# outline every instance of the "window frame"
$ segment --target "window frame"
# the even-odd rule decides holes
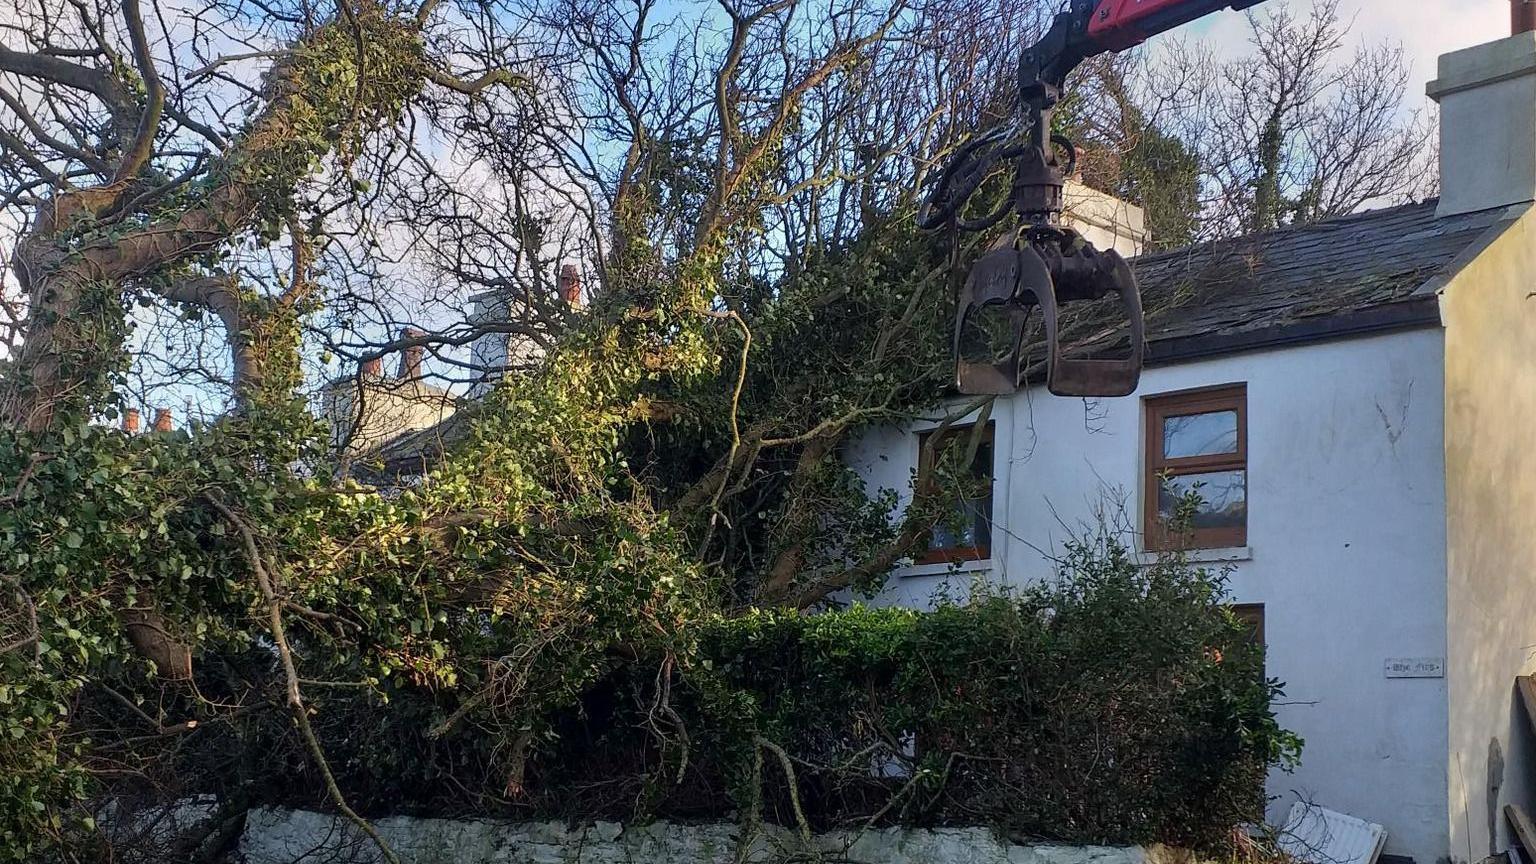
[[[959,564],[991,560],[992,556],[991,529],[989,524],[986,544],[967,547],[956,547],[941,549],[927,548],[913,558],[915,565]],[[996,470],[997,459],[995,430],[995,421],[989,421],[985,425],[978,446],[987,445],[991,447],[992,462],[987,479],[985,514],[990,523],[995,502]],[[928,469],[927,442],[933,436],[941,433],[946,437],[957,437],[968,436],[977,424],[968,423],[954,425],[947,428],[940,427],[922,431],[917,436],[918,456],[917,464],[920,473]]]
[[[1265,603],[1233,603],[1228,607],[1235,617],[1251,629],[1253,638],[1256,645],[1267,650],[1266,621],[1266,614]]]
[[[1251,488],[1248,461],[1247,384],[1229,384],[1157,395],[1144,400],[1145,425],[1143,499],[1143,527],[1145,548],[1150,551],[1162,551],[1239,548],[1247,545],[1247,517],[1239,527],[1195,528],[1175,536],[1166,530],[1160,518],[1159,501],[1162,478],[1241,470],[1245,476],[1245,505]],[[1164,458],[1164,427],[1167,418],[1200,414],[1235,412],[1237,417],[1237,447],[1234,453],[1187,457]]]

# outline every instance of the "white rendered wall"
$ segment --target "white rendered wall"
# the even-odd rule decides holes
[[[1536,33],[1528,32],[1440,56],[1438,79],[1428,84],[1428,93],[1440,106],[1440,153],[1441,196],[1437,212],[1444,216],[1527,202],[1536,199]]]
[[[1136,518],[1140,502],[1142,397],[1203,386],[1247,383],[1249,427],[1249,548],[1224,553],[1235,560],[1231,585],[1234,603],[1265,603],[1269,674],[1287,682],[1287,694],[1278,711],[1282,723],[1307,739],[1300,770],[1271,777],[1272,818],[1285,811],[1298,793],[1318,804],[1385,824],[1390,830],[1387,851],[1431,864],[1447,854],[1446,682],[1443,678],[1388,679],[1383,667],[1387,659],[1446,657],[1446,553],[1442,391],[1443,333],[1432,329],[1244,354],[1148,370],[1136,397],[1095,402],[1051,397],[1042,387],[999,402],[994,410],[998,459],[994,495],[993,560],[955,574],[942,567],[910,568],[897,575],[877,602],[924,606],[938,589],[962,595],[975,578],[1016,586],[1050,574],[1048,556],[1107,503]],[[847,457],[873,487],[907,489],[917,450],[915,431],[934,424],[918,423],[909,429],[872,431],[848,450]]]

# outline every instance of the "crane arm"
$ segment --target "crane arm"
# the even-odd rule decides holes
[[[1101,54],[1123,51],[1141,44],[1151,37],[1177,28],[1214,13],[1228,9],[1246,9],[1265,0],[1070,0],[1068,7],[1058,15],[1045,35],[1025,52],[1021,60],[1021,93],[1026,105],[1043,97],[1046,108],[1054,105],[1067,76],[1084,60]],[[1043,93],[1031,88],[1042,83],[1048,90]]]
[[[1076,165],[1075,147],[1063,136],[1052,132],[1052,117],[1069,74],[1087,58],[1135,47],[1151,37],[1225,9],[1246,9],[1264,0],[1069,0],[1042,38],[1023,53],[1019,68],[1019,99],[1028,126],[1022,142],[1014,140],[1017,128],[994,130],[968,142],[946,166],[918,212],[918,225],[925,228],[947,227],[952,231],[987,231],[1012,214],[1021,222],[1007,245],[994,249],[976,262],[958,294],[954,342],[957,390],[971,395],[1014,393],[1023,381],[1023,344],[1031,311],[1040,309],[1046,338],[1047,386],[1056,395],[1106,397],[1130,395],[1136,389],[1144,359],[1144,321],[1140,293],[1133,271],[1115,250],[1100,251],[1062,222],[1064,184]],[[1129,351],[1122,357],[1070,356],[1061,342],[1060,306],[1103,298],[1117,294],[1128,321]],[[981,218],[964,217],[965,206],[1002,159],[1014,161],[1012,186],[1001,206]],[[977,333],[1001,329],[976,326],[988,308],[1005,314],[1006,339],[978,353],[965,350]]]
[[[1265,0],[1101,0],[1094,8],[1087,29],[1088,39],[1105,51],[1122,51],[1140,44],[1151,37],[1177,28],[1210,14],[1227,9],[1243,10]]]

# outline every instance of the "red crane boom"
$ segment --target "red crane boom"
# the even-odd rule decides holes
[[[1052,393],[1064,396],[1107,397],[1130,395],[1138,385],[1144,357],[1144,323],[1140,291],[1130,267],[1115,250],[1099,250],[1061,222],[1065,179],[1075,169],[1076,153],[1070,141],[1051,132],[1052,116],[1069,73],[1089,57],[1134,47],[1148,38],[1224,9],[1245,9],[1264,0],[1070,0],[1041,40],[1022,53],[1019,69],[1019,91],[1028,126],[995,130],[972,139],[944,169],[918,215],[919,227],[978,232],[989,230],[1013,214],[1020,222],[1009,243],[977,260],[959,294],[954,339],[957,390],[969,394],[1007,394],[1023,385],[1023,343],[1030,314],[1038,307],[1044,321],[1046,382]],[[1128,323],[1128,347],[1118,355],[1069,356],[1061,343],[1061,306],[1117,295]],[[967,204],[999,162],[1014,162],[1013,183],[1001,207],[975,219],[964,214]],[[978,334],[1004,344],[986,344],[970,360],[965,349]],[[980,319],[990,309],[1007,315],[1004,326],[985,326]]]
[[[1152,36],[1175,29],[1212,13],[1226,9],[1245,9],[1264,0],[1139,0],[1102,0],[1094,10],[1087,30],[1089,38],[1103,50],[1113,52],[1122,51],[1140,44]]]

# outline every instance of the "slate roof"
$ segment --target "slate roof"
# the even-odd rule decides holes
[[[1208,243],[1138,258],[1132,262],[1143,291],[1150,359],[1155,362],[1257,347],[1270,340],[1286,342],[1330,337],[1367,330],[1437,323],[1434,293],[1422,289],[1477,243],[1506,213],[1503,208],[1440,219],[1435,214],[1437,199],[1357,214],[1308,225]],[[1119,334],[1108,335],[1101,330],[1096,334],[1079,331],[1075,340],[1088,345],[1105,344]]]
[[[1362,213],[1313,224],[1195,245],[1132,260],[1144,297],[1149,363],[1167,363],[1257,348],[1438,324],[1438,307],[1431,281],[1453,269],[1462,255],[1475,247],[1506,214],[1503,208],[1441,219],[1436,217],[1437,199]],[[433,428],[406,434],[382,448],[371,461],[383,461],[387,472],[417,472],[462,435],[475,411],[472,405]],[[1117,307],[1107,302],[1064,311],[1063,336],[1076,352],[1108,351],[1125,344],[1126,332]],[[1040,382],[1044,375],[1037,361],[1027,377]]]

